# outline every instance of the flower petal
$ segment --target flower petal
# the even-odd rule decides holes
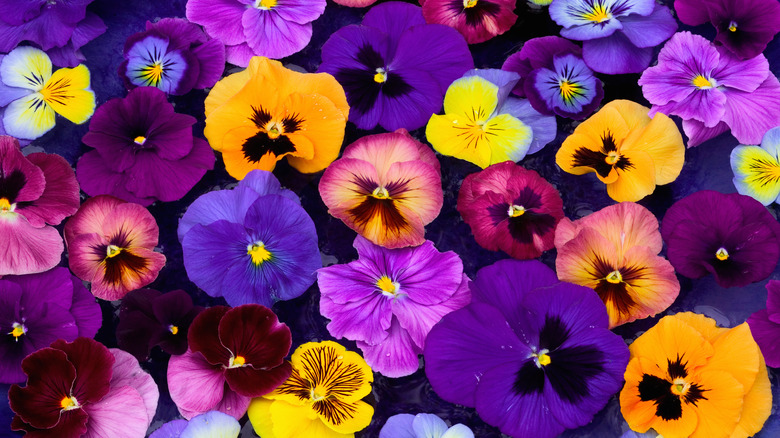
[[[223,398],[225,383],[222,365],[215,366],[208,363],[202,355],[189,350],[181,356],[172,356],[167,370],[168,388],[172,399],[182,414],[186,418],[214,409]],[[190,412],[192,415],[184,414]]]

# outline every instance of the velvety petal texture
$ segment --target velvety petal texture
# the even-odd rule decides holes
[[[447,315],[430,331],[425,348],[426,374],[437,394],[447,401],[475,408],[482,419],[510,436],[555,437],[564,430],[587,424],[622,385],[622,375],[629,356],[628,349],[621,338],[607,330],[608,316],[597,295],[590,289],[557,281],[554,272],[538,261],[503,260],[479,270],[472,286],[472,303]]]
[[[564,218],[563,203],[557,190],[534,171],[525,169],[511,162],[505,162],[492,165],[480,172],[468,175],[464,180],[458,196],[458,209],[464,220],[469,225],[476,240],[482,247],[494,251],[503,251],[518,259],[529,259],[536,258],[554,246],[555,228],[559,221]]]
[[[314,223],[299,203],[298,199],[288,191],[282,191],[276,178],[267,171],[254,170],[235,189],[206,193],[193,203],[180,222],[179,235],[183,248],[184,264],[190,279],[212,297],[223,296],[231,306],[257,302],[270,307],[275,301],[293,299],[303,294],[315,281],[315,271],[322,266]]]
[[[421,1],[423,15],[428,23],[446,25],[454,28],[463,35],[469,44],[481,43],[507,31],[515,24],[518,16],[514,14],[515,2],[511,0],[475,0],[463,2],[455,2],[448,0]]]
[[[746,322],[731,329],[717,327],[715,321],[702,315],[686,312],[664,317],[653,327],[637,338],[630,346],[631,359],[625,372],[626,383],[620,394],[621,411],[632,430],[643,433],[651,428],[664,436],[708,437],[713,436],[752,436],[759,431],[770,414],[772,401],[764,360]]]
[[[666,115],[656,113],[652,118],[647,115],[650,109],[629,100],[613,100],[584,122],[577,126],[572,134],[566,138],[556,155],[556,162],[564,171],[577,175],[595,173],[599,180],[605,183],[610,197],[619,202],[629,201],[636,202],[652,193],[657,185],[669,184],[679,176],[684,161],[685,151],[681,134],[674,122]]]
[[[780,336],[780,313],[778,308],[771,305],[775,303],[780,303],[780,281],[774,280],[770,280],[766,286],[768,293],[767,308],[754,313],[748,318],[747,322],[749,326],[753,337],[759,346],[768,366],[775,368],[780,367],[780,344],[777,343],[778,336]]]
[[[318,271],[318,282],[320,290],[320,312],[329,319],[328,330],[335,337],[357,341],[372,369],[389,377],[400,377],[414,373],[418,368],[418,355],[422,353],[428,332],[444,315],[464,306],[470,301],[467,278],[463,273],[463,266],[459,257],[453,252],[440,253],[429,240],[415,248],[385,249],[358,235],[354,243],[359,259],[350,263],[323,268]],[[376,354],[379,349],[386,354]]]
[[[258,397],[272,391],[290,377],[291,367],[283,358],[288,354],[292,342],[289,328],[278,321],[276,316],[269,308],[256,304],[250,304],[232,308],[217,306],[203,311],[195,318],[188,332],[189,348],[182,356],[172,356],[168,369],[168,379],[171,396],[183,416],[189,419],[212,410],[219,411],[238,419],[243,416],[252,397]],[[235,405],[244,407],[235,410]]]
[[[680,286],[671,263],[658,255],[661,249],[661,237],[656,219],[650,211],[638,204],[624,202],[604,209],[573,222],[565,218],[556,229],[555,245],[558,251],[556,270],[559,279],[594,289],[607,307],[610,328],[639,319],[655,315],[668,308],[679,295]]]
[[[437,217],[443,204],[440,167],[433,151],[415,139],[405,129],[391,133],[365,136],[347,147],[341,157],[326,170],[319,183],[320,194],[330,214],[343,221],[348,226],[373,243],[389,248],[398,248],[421,245],[424,241],[424,227]]]
[[[753,198],[739,194],[725,194],[706,190],[697,192],[682,199],[670,207],[663,219],[662,234],[667,246],[667,256],[678,273],[690,278],[700,278],[712,273],[721,287],[740,287],[766,279],[772,273],[780,258],[780,225],[766,208]]]
[[[243,67],[248,65],[251,57],[256,55],[275,59],[284,58],[302,50],[309,43],[312,33],[311,22],[315,20],[324,12],[326,4],[325,0],[297,1],[271,0],[216,0],[189,0],[186,5],[186,17],[191,22],[203,26],[207,34],[223,43],[227,50],[227,62]]]
[[[173,107],[167,100],[164,92],[149,85],[131,90],[127,97],[112,99],[99,107],[90,124],[90,130],[81,140],[94,149],[82,156],[77,165],[77,176],[83,190],[91,196],[110,195],[146,206],[156,201],[170,202],[181,199],[214,165],[214,155],[207,142],[191,135],[195,119],[188,115],[175,113]]]
[[[108,195],[100,195],[87,200],[65,227],[66,242],[68,246],[70,268],[77,277],[91,284],[91,291],[94,296],[109,301],[118,300],[132,290],[145,286],[155,280],[166,261],[165,255],[153,250],[158,243],[159,231],[156,221],[149,211],[140,205],[126,202]]]
[[[349,119],[360,129],[372,129],[378,125],[389,131],[400,129],[414,130],[424,126],[430,117],[440,109],[445,92],[450,84],[475,66],[466,42],[457,30],[438,24],[425,24],[424,10],[414,5],[395,1],[378,4],[367,13],[361,25],[349,25],[332,34],[322,48],[322,62],[318,71],[330,73],[344,87],[351,110]],[[504,7],[504,22],[507,13],[514,18],[511,8]],[[499,2],[491,0],[480,2],[497,7]],[[398,17],[393,24],[385,17]],[[443,2],[438,2],[433,8],[440,9]]]

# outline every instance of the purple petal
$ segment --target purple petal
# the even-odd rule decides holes
[[[373,345],[360,341],[356,344],[362,351],[366,363],[375,371],[392,378],[407,376],[417,371],[419,367],[418,355],[423,351],[415,346],[407,331],[401,328],[397,320],[392,320],[388,337],[379,344]]]
[[[246,6],[234,0],[189,0],[186,5],[186,15],[187,19],[194,23],[201,24],[209,35],[220,40],[226,45],[237,45],[245,42],[244,30],[242,24],[242,16],[246,10]]]
[[[102,325],[102,313],[100,307],[95,298],[84,286],[81,280],[74,276],[71,276],[71,281],[73,285],[73,301],[70,308],[70,312],[73,316],[78,327],[78,337],[84,337],[93,338],[96,334]]]
[[[198,78],[193,87],[198,89],[211,88],[221,77],[225,68],[226,56],[225,47],[223,43],[215,38],[210,40],[192,49],[192,52],[200,65]]]
[[[415,416],[410,414],[396,414],[387,419],[387,420],[379,433],[379,438],[419,438],[413,427]]]
[[[719,66],[712,74],[713,77],[717,78],[718,84],[726,87],[740,90],[746,92],[753,92],[764,82],[771,73],[769,70],[769,64],[766,58],[762,55],[743,61],[736,58],[726,53],[721,53]]]
[[[762,309],[749,317],[747,321],[754,339],[759,346],[768,366],[775,368],[780,367],[780,342],[776,342],[780,336],[780,324],[769,319],[769,315],[766,309]]]
[[[252,57],[256,56],[254,52],[247,43],[238,44],[238,45],[225,45],[226,55],[226,62],[238,66],[246,68],[249,64]]]
[[[703,89],[695,89],[683,100],[678,102],[672,101],[664,105],[659,105],[653,110],[669,115],[677,115],[684,120],[688,120],[692,119],[701,121],[708,128],[715,127],[724,117],[726,111],[727,97],[726,93],[717,88]]]
[[[104,33],[107,29],[107,27],[99,16],[91,12],[87,11],[85,18],[78,23],[73,31],[70,42],[70,46],[75,50],[79,49],[96,38]],[[53,64],[63,67],[75,67],[75,65],[69,65],[57,64],[56,62]]]
[[[400,38],[406,30],[414,26],[427,24],[422,13],[422,9],[418,6],[411,4],[399,2],[382,3],[372,8],[366,13],[362,22],[362,26],[370,27],[378,30],[384,33],[389,39],[389,44],[390,50],[387,54],[389,60],[393,57]]]
[[[391,96],[381,93],[378,101],[382,101],[381,108],[382,113],[379,124],[388,131],[394,131],[398,129],[414,130],[423,127],[434,113],[440,110],[444,95],[439,92],[437,80],[428,72],[405,70],[393,72],[412,88],[408,93]]]
[[[115,387],[97,403],[85,404],[84,409],[89,415],[88,429],[86,434],[82,435],[83,438],[99,438],[109,436],[119,438],[136,438],[145,434],[152,418],[147,415],[142,396],[137,390],[129,386]]]
[[[729,127],[725,122],[721,122],[713,128],[707,128],[701,121],[690,119],[692,120],[682,120],[683,129],[688,139],[687,147],[689,148],[694,147],[725,132],[729,131]]]
[[[312,23],[300,24],[286,20],[274,12],[251,8],[247,8],[242,17],[243,32],[247,43],[255,54],[274,59],[280,59],[291,55],[303,49],[311,41],[312,31]]]
[[[183,430],[186,429],[189,423],[187,420],[181,419],[170,421],[164,424],[149,435],[149,438],[179,438]]]
[[[590,69],[596,72],[610,74],[640,73],[649,66],[653,52],[653,48],[638,48],[626,37],[622,33],[618,32],[609,37],[585,41],[583,43],[583,58]]]
[[[167,370],[168,388],[172,399],[182,414],[186,418],[214,409],[220,403],[223,398],[225,386],[225,380],[222,365],[215,366],[208,363],[202,355],[188,350],[184,355],[171,357]]]
[[[209,295],[216,297],[224,295],[223,285],[228,277],[234,280],[230,273],[231,269],[237,271],[236,279],[241,283],[228,284],[231,291],[237,290],[239,294],[252,291],[253,285],[249,273],[251,268],[251,260],[247,254],[247,246],[251,241],[243,225],[220,220],[207,226],[199,225],[192,227],[182,240],[184,264],[190,280]],[[269,305],[273,304],[269,296],[265,296],[260,303]]]
[[[79,189],[75,174],[69,163],[59,155],[42,153],[32,153],[27,156],[28,161],[42,169],[46,183],[46,187],[38,199],[22,206],[18,206],[16,211],[23,214],[33,226],[41,227],[45,224],[58,225],[66,218],[76,213],[80,204]]]
[[[125,188],[126,179],[122,173],[118,173],[111,170],[97,151],[90,151],[83,155],[78,161],[76,171],[77,178],[82,190],[90,196],[107,195],[111,195],[126,201],[136,203],[146,207],[151,204],[156,200],[153,198],[140,198]]]
[[[281,5],[273,10],[284,20],[293,22],[299,24],[306,24],[314,21],[322,15],[326,7],[326,0],[285,0]]]
[[[769,317],[772,321],[780,324],[780,281],[776,280],[769,280],[766,286],[767,292],[768,290],[767,306],[766,308],[769,313]]]
[[[731,128],[731,132],[741,144],[760,144],[764,134],[769,130],[780,125],[780,82],[772,73],[763,84],[753,92],[749,93],[733,89],[727,90],[726,111],[722,120]]]
[[[706,4],[700,0],[674,0],[674,8],[680,21],[691,26],[697,26],[710,21],[709,8]]]
[[[633,15],[629,15],[620,19],[623,26],[622,33],[637,47],[654,47],[659,45],[671,37],[677,29],[678,25],[668,7],[657,5],[649,16]]]
[[[780,30],[780,4],[770,0],[750,0],[737,3],[724,2],[723,5],[727,10],[716,13],[710,12],[712,19],[710,20],[718,31],[716,36],[715,41],[740,58],[745,59],[751,58],[761,54]],[[728,29],[729,25],[732,20],[738,24],[737,32],[733,32]]]
[[[178,231],[179,240],[183,242],[185,237],[195,225],[207,225],[222,220],[234,223],[242,223],[248,209],[262,194],[248,187],[240,186],[232,190],[222,190],[205,193],[191,204],[180,221]]]
[[[336,338],[343,338],[375,344],[381,343],[389,336],[388,332],[391,323],[392,313],[389,300],[375,292],[373,297],[360,298],[341,304],[336,303],[323,293],[320,302],[320,310],[323,316],[331,320],[327,327],[330,334]]]
[[[532,154],[539,151],[555,139],[557,132],[557,123],[554,116],[546,115],[542,115],[533,108],[530,101],[526,99],[509,98],[506,102],[499,110],[499,114],[509,114],[520,120],[525,124],[532,128],[533,138],[527,154]],[[600,97],[596,105],[600,104]]]

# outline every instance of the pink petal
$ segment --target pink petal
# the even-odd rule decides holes
[[[46,223],[53,225],[58,225],[66,218],[76,213],[80,203],[79,188],[74,171],[66,160],[58,155],[42,153],[34,153],[27,156],[28,160],[42,170],[46,183],[45,189],[39,198],[30,205],[16,210],[24,215],[33,226],[41,227]]]
[[[188,349],[182,356],[172,356],[169,362],[167,373],[168,381],[168,388],[172,399],[184,417],[188,419],[195,415],[215,409],[222,399],[226,388],[223,366],[219,365],[215,366],[208,363],[200,353],[195,353]]]
[[[0,136],[0,173],[7,176],[15,172],[21,172],[25,179],[24,185],[13,202],[22,202],[33,201],[39,198],[44,191],[46,181],[42,170],[32,163],[21,153],[19,143],[15,138],[8,136]]]
[[[127,386],[134,388],[140,394],[143,399],[147,415],[150,420],[154,417],[157,407],[159,396],[159,391],[157,386],[152,377],[141,368],[137,360],[130,354],[120,349],[112,348],[109,351],[114,355],[115,361],[113,368],[113,373],[110,382],[111,388]]]
[[[87,433],[81,438],[136,438],[143,437],[151,422],[152,418],[148,416],[143,398],[135,388],[128,386],[124,386],[116,388],[112,388],[107,395],[97,403],[85,405],[84,409],[89,415],[87,426]]]
[[[11,212],[7,213],[0,213],[0,276],[9,275],[22,275],[46,271],[57,265],[60,261],[64,247],[62,239],[55,228],[48,226],[41,228],[34,228],[23,215]]]
[[[726,111],[723,120],[731,128],[731,132],[741,144],[752,145],[760,144],[765,133],[780,124],[780,82],[771,72],[767,78],[754,92],[745,92],[734,89],[727,89]]]
[[[125,202],[113,196],[104,195],[90,198],[82,204],[78,211],[66,224],[64,231],[65,239],[69,246],[72,241],[77,235],[84,234],[100,234],[102,231],[102,225],[107,215],[117,206]]]
[[[159,236],[159,229],[155,219],[147,209],[137,204],[129,203],[125,203],[115,207],[105,218],[102,224],[102,235],[113,237],[121,235],[126,236],[127,247],[139,247],[151,249],[157,245]]]
[[[226,45],[226,62],[241,67],[247,67],[252,57],[256,56],[255,54],[246,42],[236,45]]]

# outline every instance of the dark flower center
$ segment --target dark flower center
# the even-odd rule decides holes
[[[286,116],[280,121],[274,120],[271,114],[261,107],[256,107],[252,106],[253,113],[250,119],[259,130],[255,135],[245,140],[242,150],[246,159],[254,163],[258,162],[266,155],[272,155],[276,157],[295,152],[296,147],[287,135],[294,133],[300,130],[304,120],[300,115],[294,114]]]
[[[593,263],[595,278],[600,279],[597,286],[594,289],[605,303],[611,303],[620,315],[630,315],[632,308],[637,304],[626,290],[633,282],[647,278],[648,273],[645,267],[637,266],[626,266],[616,267],[597,256]]]
[[[345,90],[350,109],[356,111],[360,114],[365,114],[372,109],[381,94],[389,98],[393,98],[405,95],[412,91],[412,87],[398,74],[387,70],[387,63],[379,52],[369,45],[365,45],[357,53],[356,60],[366,68],[349,68],[339,69],[334,76]]]
[[[622,170],[628,170],[635,167],[630,160],[619,153],[613,134],[607,130],[602,136],[602,144],[600,150],[593,150],[585,148],[580,148],[576,150],[573,156],[574,167],[589,167],[594,169],[602,178],[606,178],[614,168]]]
[[[137,255],[130,250],[131,242],[125,233],[120,233],[112,238],[107,245],[99,245],[92,248],[92,251],[102,259],[105,269],[104,277],[107,282],[114,285],[121,284],[123,278],[125,278],[129,272],[140,273],[148,266],[148,262],[146,258]]]
[[[558,316],[547,315],[539,337],[539,347],[532,347],[533,352],[529,360],[525,361],[516,374],[513,386],[514,391],[520,395],[543,392],[545,384],[550,384],[560,398],[570,403],[575,403],[586,398],[590,393],[589,385],[594,378],[605,371],[603,352],[593,345],[573,345],[561,349],[561,345],[569,339],[570,335],[569,329]]]
[[[391,183],[383,187],[372,181],[367,181],[357,176],[353,182],[359,187],[359,192],[366,197],[361,203],[347,211],[358,226],[365,227],[373,220],[378,219],[384,229],[391,233],[397,234],[410,225],[398,208],[396,202],[403,197],[403,192],[408,189],[406,181]]]
[[[707,398],[703,395],[707,390],[688,379],[687,362],[683,362],[682,357],[678,356],[675,361],[667,360],[668,365],[667,369],[668,379],[664,379],[650,374],[644,374],[638,386],[641,401],[653,401],[656,406],[656,415],[667,421],[676,420],[682,417],[682,403],[690,404],[695,406],[698,401]]]
[[[499,204],[489,207],[488,211],[493,225],[498,226],[506,221],[510,234],[516,241],[527,244],[533,242],[534,236],[544,235],[555,228],[556,220],[551,214],[537,212],[543,207],[541,196],[528,187],[524,187],[511,204]]]
[[[450,0],[449,9],[456,14],[465,14],[466,24],[472,27],[480,26],[487,18],[498,16],[502,8],[499,5],[488,0]]]
[[[14,204],[19,194],[26,184],[27,180],[26,176],[19,170],[14,170],[7,174],[0,170],[0,203],[1,203],[0,207],[5,207],[9,209],[12,204]],[[6,202],[2,202],[3,198]]]

